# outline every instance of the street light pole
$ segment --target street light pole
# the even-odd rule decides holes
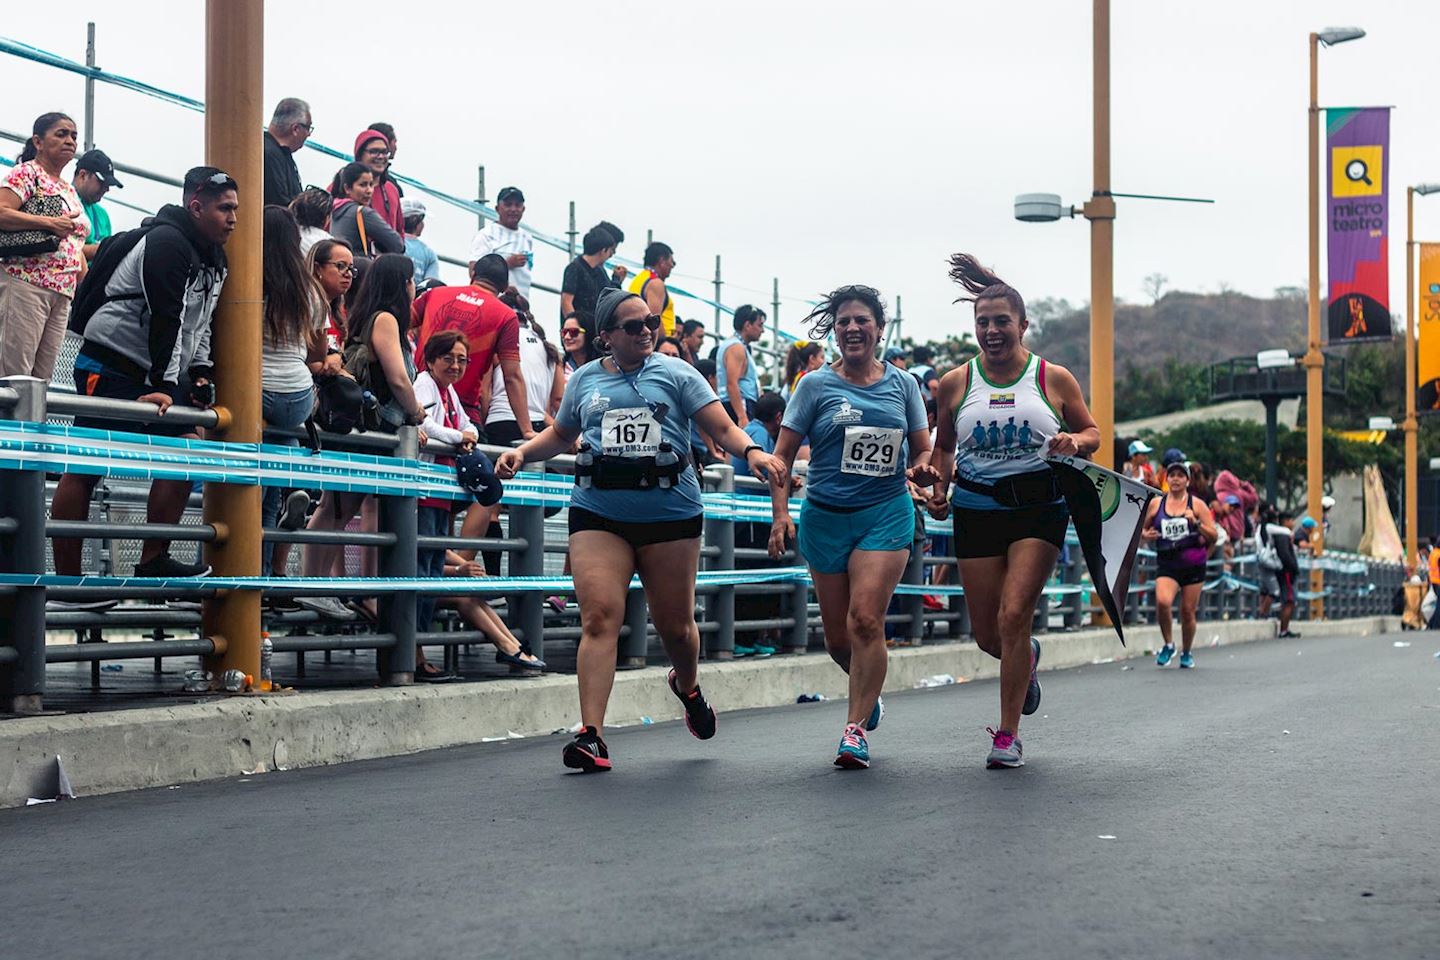
[[[1307,513],[1318,522],[1313,538],[1314,555],[1319,556],[1323,549],[1323,525],[1319,522],[1323,515],[1323,378],[1324,356],[1321,349],[1319,256],[1319,220],[1320,184],[1319,161],[1318,49],[1322,43],[1327,46],[1363,37],[1366,33],[1358,28],[1328,28],[1322,31],[1309,33],[1308,196],[1308,346],[1303,362],[1306,369],[1307,447]],[[1318,595],[1323,591],[1323,573],[1316,564],[1311,570],[1311,590]],[[1324,617],[1324,598],[1317,597],[1312,603],[1311,614],[1315,620]]]
[[[1094,456],[1095,462],[1107,468],[1113,467],[1114,439],[1113,257],[1115,205],[1110,189],[1110,0],[1093,0],[1093,163],[1094,183],[1092,197],[1084,206],[1083,214],[1091,224],[1091,287],[1090,408],[1099,428],[1100,446]]]
[[[1406,392],[1405,417],[1403,424],[1405,444],[1405,522],[1406,556],[1411,562],[1418,562],[1418,421],[1416,408],[1417,392],[1417,354],[1415,307],[1415,279],[1414,198],[1416,194],[1423,196],[1440,191],[1440,183],[1426,183],[1407,188],[1406,292],[1405,387]]]

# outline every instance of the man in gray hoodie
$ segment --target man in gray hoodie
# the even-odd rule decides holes
[[[215,167],[196,167],[186,173],[181,206],[167,205],[138,229],[109,238],[97,253],[93,268],[77,292],[71,327],[85,339],[75,361],[74,375],[77,394],[154,404],[162,415],[173,404],[209,407],[214,401],[210,355],[211,320],[228,272],[223,246],[234,230],[239,203],[237,183]],[[182,562],[170,557],[168,540],[146,540],[134,575],[145,577],[194,577],[209,574],[209,566]],[[70,473],[61,477],[52,502],[52,518],[79,520],[87,518],[91,493],[99,478]],[[156,480],[152,485],[147,509],[149,522],[178,524],[193,486],[190,481]],[[75,418],[76,427],[197,439],[196,428],[178,423],[129,421],[83,416]],[[54,539],[55,572],[64,575],[80,575],[82,540]]]

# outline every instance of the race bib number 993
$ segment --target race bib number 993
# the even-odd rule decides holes
[[[1173,518],[1166,517],[1161,521],[1161,535],[1163,539],[1174,541],[1181,540],[1190,534],[1190,522],[1185,517]]]
[[[858,426],[846,428],[841,468],[842,473],[870,476],[892,476],[897,472],[902,444],[902,431],[897,428],[871,428]]]

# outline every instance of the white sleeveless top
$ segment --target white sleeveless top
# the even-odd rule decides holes
[[[1062,420],[1045,395],[1046,362],[1033,352],[1018,380],[1008,384],[995,384],[985,377],[977,358],[970,360],[967,387],[955,414],[956,449],[955,475],[977,483],[992,484],[1003,477],[1045,470],[1048,466],[1039,454],[1051,437],[1065,429]],[[952,502],[959,506],[975,509],[996,509],[995,500],[957,486],[953,487]]]

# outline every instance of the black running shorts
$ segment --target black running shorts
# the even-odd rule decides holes
[[[952,506],[955,556],[960,560],[1005,556],[1013,543],[1026,539],[1038,539],[1062,548],[1069,521],[1068,510],[1064,502],[1006,510],[977,510]]]

